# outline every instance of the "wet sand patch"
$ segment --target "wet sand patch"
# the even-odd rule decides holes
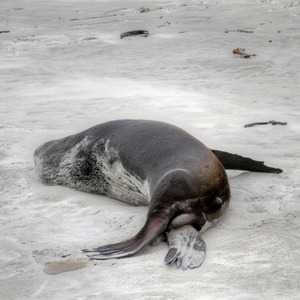
[[[84,268],[86,267],[87,263],[85,262],[70,261],[68,262],[51,262],[45,263],[44,268],[44,272],[49,275],[56,275],[64,272],[68,272],[73,271]]]

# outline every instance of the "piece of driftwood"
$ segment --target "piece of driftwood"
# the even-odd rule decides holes
[[[257,125],[265,125],[269,124],[276,125],[287,125],[287,122],[279,122],[277,121],[271,120],[268,122],[256,122],[244,125],[245,128],[250,127]]]
[[[147,37],[149,34],[150,33],[146,30],[133,30],[135,31],[130,31],[122,33],[120,36],[121,39],[126,38],[124,37],[139,35],[143,37]]]
[[[142,7],[141,9],[140,7],[140,12],[143,13],[149,12],[150,10],[151,9],[147,8]]]
[[[0,30],[0,34],[3,33],[9,33],[11,31],[2,30],[1,32]]]
[[[256,54],[249,54],[244,51],[246,50],[241,48],[237,48],[233,50],[233,54],[238,55],[239,55],[244,58],[250,58],[252,56],[256,56]]]
[[[231,30],[225,29],[225,33],[234,32],[248,33],[252,33],[255,31],[249,30],[245,30],[241,29],[235,30]]]

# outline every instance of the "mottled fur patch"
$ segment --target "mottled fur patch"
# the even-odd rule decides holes
[[[47,156],[49,152],[44,153],[43,149],[39,149],[38,153],[35,157],[37,171],[43,182],[52,185],[62,185],[77,189],[85,192],[89,192],[101,194],[126,202],[132,205],[148,205],[150,199],[148,183],[125,169],[117,151],[109,146],[109,140],[100,140],[92,144],[88,136],[76,144],[61,157],[57,157],[55,162]]]

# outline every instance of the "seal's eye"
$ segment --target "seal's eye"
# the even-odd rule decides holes
[[[213,210],[218,210],[221,206],[223,203],[222,199],[219,197],[215,196],[215,197],[211,199],[210,206]]]
[[[223,202],[221,198],[220,197],[216,197],[215,200],[217,204],[221,205]]]

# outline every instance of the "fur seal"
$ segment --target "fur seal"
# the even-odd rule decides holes
[[[101,194],[135,205],[148,205],[149,208],[145,225],[134,237],[126,241],[83,251],[92,252],[91,259],[104,259],[117,258],[132,255],[153,241],[161,234],[166,232],[170,248],[165,258],[165,264],[171,264],[175,262],[184,269],[199,267],[204,260],[206,251],[206,244],[200,235],[208,226],[218,220],[228,208],[230,200],[230,189],[226,173],[222,163],[229,168],[253,169],[257,171],[278,173],[282,170],[265,167],[262,162],[257,162],[247,158],[221,151],[208,149],[205,145],[185,131],[173,125],[158,121],[140,120],[115,120],[95,126],[77,134],[43,144],[36,150],[34,156],[37,172],[43,183],[51,185],[63,185],[83,191]]]

